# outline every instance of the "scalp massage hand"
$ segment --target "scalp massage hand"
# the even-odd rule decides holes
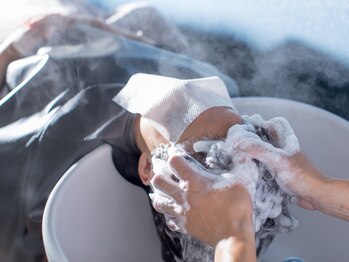
[[[250,124],[263,127],[269,135],[273,144],[264,141],[256,134],[247,128],[242,126],[234,135],[233,139],[234,151],[239,152],[247,153],[247,154],[265,164],[272,173],[276,174],[276,181],[283,190],[293,195],[300,206],[307,209],[313,209],[311,203],[304,198],[304,193],[312,189],[308,188],[305,190],[304,186],[310,186],[315,182],[312,180],[313,176],[320,179],[321,175],[315,174],[308,176],[306,172],[311,166],[306,157],[300,150],[298,139],[295,135],[293,130],[286,119],[280,117],[265,121],[259,115],[254,115],[250,117],[245,117]],[[306,181],[306,183],[300,183],[300,181]]]
[[[349,221],[349,181],[345,180],[333,179],[328,178],[312,165],[310,161],[304,153],[299,150],[298,142],[292,129],[286,119],[280,118],[276,118],[269,121],[268,130],[276,144],[272,145],[255,136],[251,136],[248,131],[242,131],[247,133],[239,135],[235,142],[235,148],[244,152],[256,159],[266,164],[268,168],[276,172],[276,180],[281,187],[286,191],[295,196],[296,202],[299,206],[309,210],[318,210],[324,213],[344,219]]]
[[[289,124],[287,120],[283,118],[274,118],[266,122],[266,127],[273,143],[273,145],[263,141],[257,136],[246,130],[242,130],[234,137],[234,146],[235,150],[242,151],[248,154],[261,162],[265,163],[268,167],[270,169],[277,174],[276,179],[281,188],[292,195],[301,196],[305,193],[305,190],[310,190],[310,188],[304,188],[305,186],[309,186],[318,179],[322,177],[320,174],[308,171],[313,168],[306,156],[300,150],[298,140]],[[253,116],[249,119],[253,124]],[[300,183],[300,181],[304,181],[307,183]]]
[[[217,176],[208,173],[205,169],[193,164],[193,159],[188,160],[183,156],[179,155],[175,155],[170,158],[168,162],[172,170],[181,182],[177,183],[162,175],[155,175],[152,180],[152,185],[157,189],[164,193],[162,197],[156,194],[152,196],[153,205],[156,210],[168,216],[172,217],[173,222],[185,219],[184,228],[188,233],[196,237],[202,241],[212,246],[224,245],[219,241],[233,237],[234,241],[242,244],[236,247],[241,247],[240,254],[244,252],[243,261],[254,261],[255,257],[255,253],[253,215],[253,208],[251,198],[248,192],[242,185],[236,184],[229,187],[222,187],[214,188],[217,181]]]

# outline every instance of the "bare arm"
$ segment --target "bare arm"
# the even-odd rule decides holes
[[[256,138],[245,136],[241,136],[240,141],[237,141],[236,148],[249,154],[256,159],[266,164],[271,169],[276,171],[277,175],[276,179],[280,186],[291,194],[295,196],[298,205],[309,210],[318,210],[326,214],[340,218],[349,221],[349,181],[345,180],[328,178],[317,169],[312,164],[305,154],[301,151],[291,154],[286,151],[281,147],[271,145]],[[275,127],[274,134],[275,141],[281,140],[282,135],[280,131],[294,133],[289,131],[290,127],[287,122],[278,122],[279,127],[279,132]],[[286,139],[283,141],[278,141],[279,145],[288,140]],[[283,146],[287,147],[287,143]]]
[[[300,203],[304,200],[311,204],[310,210],[311,209],[317,210],[329,215],[349,221],[349,181],[341,179],[335,179],[326,177],[318,170],[308,162],[304,171],[304,177],[308,178],[304,180],[308,185],[304,191],[298,192]]]
[[[235,262],[256,261],[256,256],[255,235],[253,229],[254,228],[252,219],[247,218],[239,223],[233,225],[230,232],[228,237],[219,241],[215,247],[215,262]]]

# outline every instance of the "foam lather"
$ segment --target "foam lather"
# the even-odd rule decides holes
[[[130,112],[139,114],[148,119],[164,138],[171,142],[176,143],[184,131],[201,113],[210,108],[215,107],[229,107],[236,111],[232,103],[223,80],[215,76],[206,78],[192,79],[186,80],[148,74],[139,73],[132,76],[126,85],[113,100]]]

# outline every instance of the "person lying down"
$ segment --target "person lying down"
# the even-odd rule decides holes
[[[213,160],[212,156],[225,153],[210,147],[217,143],[223,143],[230,127],[242,125],[242,131],[254,132],[268,141],[272,136],[268,130],[268,124],[255,117],[245,120],[237,113],[232,104],[226,88],[231,81],[221,82],[224,76],[215,69],[167,52],[133,42],[121,41],[114,37],[119,46],[98,65],[94,55],[83,59],[80,54],[74,59],[64,57],[50,56],[49,62],[30,79],[25,87],[19,89],[15,86],[9,90],[14,94],[2,103],[0,110],[0,145],[1,189],[7,196],[1,199],[1,210],[5,212],[0,222],[2,231],[0,257],[14,261],[36,261],[44,255],[40,243],[42,214],[48,196],[53,187],[66,170],[81,157],[103,143],[109,143],[113,148],[113,158],[116,167],[127,180],[145,188],[150,193],[154,173],[158,168],[157,158],[166,159],[166,154],[155,152],[167,152],[170,148],[179,147],[200,161],[212,173],[214,169],[217,174],[232,167],[228,160],[219,167]],[[256,193],[268,189],[276,191],[272,201],[282,207],[280,215],[278,207],[272,212],[266,211],[261,204],[255,207],[255,213],[265,212],[255,220],[260,222],[260,228],[257,233],[258,244],[256,253],[261,254],[276,232],[290,230],[294,225],[294,221],[287,211],[287,194],[279,190],[271,172],[265,171],[262,179],[252,171],[248,173],[255,179],[247,182],[256,187]],[[182,230],[179,224],[170,217],[154,212],[155,221],[162,244],[164,261],[198,261],[213,260],[213,249],[191,236],[170,230],[166,223],[168,221],[172,229]],[[134,61],[134,52],[141,54],[153,54],[154,60],[159,58],[162,65],[167,62],[166,69],[176,77],[187,78],[197,77],[196,79],[184,80],[147,74],[136,74],[129,80],[127,85],[112,102],[111,98],[117,94],[121,87],[114,83],[121,83],[134,71],[161,74],[161,65],[155,68],[146,65],[148,60],[140,59],[134,64],[111,64],[110,71],[119,73],[103,74],[110,61]],[[51,15],[38,20],[44,27],[52,18],[63,22],[72,18],[57,15]],[[248,160],[245,164],[254,170],[258,167],[258,172],[265,168],[260,163]],[[95,68],[93,82],[89,77],[91,67]],[[68,77],[66,72],[78,72],[77,76]],[[41,26],[29,29],[28,34],[34,32]],[[278,222],[282,217],[285,222],[279,227]],[[208,78],[204,75],[217,75],[221,76]],[[211,157],[212,161],[205,161],[204,157]],[[52,74],[57,72],[59,76],[52,78]],[[203,141],[193,146],[194,142]],[[265,182],[269,177],[272,182]],[[19,197],[16,192],[23,192]],[[65,81],[51,81],[61,79]]]
[[[214,248],[185,233],[185,219],[179,215],[189,209],[183,192],[182,203],[177,203],[166,195],[166,190],[155,180],[158,175],[165,177],[167,181],[185,189],[186,183],[180,180],[170,168],[167,161],[173,154],[182,154],[206,174],[215,176],[210,186],[216,188],[230,187],[237,184],[243,185],[247,190],[253,203],[256,244],[256,252],[259,257],[263,254],[277,233],[293,231],[297,224],[297,220],[289,213],[288,206],[291,195],[284,191],[279,183],[275,180],[276,174],[261,163],[238,150],[236,146],[239,141],[252,137],[266,141],[286,151],[291,155],[296,153],[300,150],[297,138],[285,118],[275,118],[265,122],[260,115],[246,116],[240,116],[232,103],[223,81],[217,77],[185,80],[153,75],[137,74],[131,77],[127,84],[113,100],[129,111],[143,116],[139,119],[140,138],[136,141],[141,152],[138,169],[139,175],[143,183],[149,186],[149,195],[153,202],[153,207],[165,214],[155,214],[155,221],[159,235],[162,241],[165,261],[213,261],[214,255]],[[275,139],[275,132],[284,136]],[[163,206],[168,207],[164,212]]]
[[[144,188],[137,170],[139,159],[144,148],[143,143],[135,143],[143,135],[147,140],[154,134],[151,129],[142,133],[139,129],[139,116],[126,110],[112,100],[133,74],[140,72],[182,78],[199,78],[216,75],[223,79],[232,96],[239,95],[235,81],[212,66],[183,55],[164,50],[159,39],[157,46],[131,40],[121,32],[116,32],[108,23],[91,18],[88,19],[58,14],[49,14],[31,21],[0,45],[0,91],[4,98],[0,100],[0,196],[0,261],[43,261],[45,256],[42,240],[42,217],[46,202],[53,188],[66,171],[81,158],[102,144],[109,144],[112,148],[112,155],[116,169],[127,180]],[[147,89],[151,83],[145,82],[143,86]],[[141,7],[138,11],[149,9]],[[162,19],[156,19],[160,24]],[[55,37],[50,38],[52,32]],[[86,37],[79,37],[86,33]],[[42,49],[43,45],[49,48]]]

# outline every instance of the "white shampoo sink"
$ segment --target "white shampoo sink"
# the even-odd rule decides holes
[[[154,262],[161,261],[160,243],[156,233],[146,193],[124,180],[115,169],[112,162],[110,145],[103,145],[84,157],[66,173],[55,187],[48,200],[43,217],[43,240],[49,261],[65,262],[96,261],[123,261],[127,262],[150,261]],[[233,102],[241,114],[260,114],[265,120],[278,116],[282,116],[288,119],[299,139],[301,147],[308,155],[314,164],[328,176],[343,178],[349,178],[348,166],[349,160],[349,122],[321,109],[301,103],[281,99],[269,98],[234,98]],[[306,262],[337,262],[349,261],[349,223],[315,212],[306,211],[294,206],[291,211],[299,220],[299,226],[293,233],[278,234],[261,261],[265,262],[281,262],[285,257],[298,256]]]

